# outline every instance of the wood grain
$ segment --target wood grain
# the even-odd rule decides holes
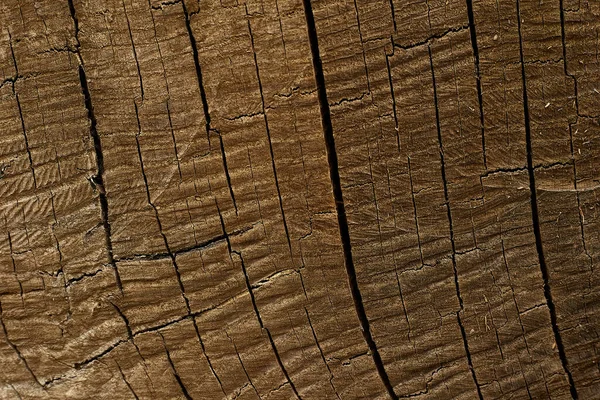
[[[0,399],[411,399],[600,399],[600,282],[595,266],[600,251],[599,186],[600,88],[598,50],[600,7],[590,0],[515,1],[464,0],[173,0],[5,0],[0,5]]]

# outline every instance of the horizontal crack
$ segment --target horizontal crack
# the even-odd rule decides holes
[[[441,33],[433,35],[421,41],[412,43],[405,45],[395,43],[393,44],[395,48],[399,48],[407,50],[411,49],[428,44],[432,41],[436,39],[440,39],[448,35],[448,34],[460,32],[465,30],[469,28],[469,24],[461,26],[450,28],[446,30]]]
[[[126,257],[121,257],[114,260],[118,263],[119,262],[141,260],[145,260],[170,259],[172,255],[180,255],[203,249],[210,247],[219,242],[227,240],[227,236],[236,236],[241,235],[253,229],[257,225],[262,222],[258,222],[250,226],[233,231],[227,235],[223,234],[214,237],[198,244],[191,246],[182,248],[178,250],[170,252],[166,252],[146,254],[136,254]]]

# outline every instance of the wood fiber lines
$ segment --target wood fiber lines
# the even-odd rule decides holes
[[[63,0],[57,1],[7,0],[0,4],[0,249],[0,399],[386,399],[491,399],[514,398],[600,399],[600,292],[595,263],[599,253],[600,127],[599,5],[592,1],[384,0]]]

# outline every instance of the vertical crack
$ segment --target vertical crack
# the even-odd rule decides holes
[[[390,5],[392,22],[393,22],[394,32],[397,32],[397,27],[395,15],[395,8],[393,0],[389,0]]]
[[[229,234],[227,233],[223,217],[217,204],[216,204],[219,214],[221,226],[226,242],[231,261],[233,262],[233,254],[239,259],[247,290],[248,290],[253,308],[255,314],[260,327],[267,335],[271,347],[279,367],[295,396],[298,400],[302,400],[284,365],[269,329],[264,324],[257,305],[253,290],[242,255],[239,251],[233,250],[231,243]]]
[[[145,185],[148,205],[153,209],[160,234],[163,240],[164,245],[173,266],[181,294],[185,304],[187,315],[191,317],[196,336],[201,347],[202,352],[213,375],[216,379],[220,387],[222,392],[226,395],[220,378],[216,372],[208,355],[206,352],[205,346],[200,334],[195,317],[192,313],[189,300],[185,292],[184,286],[178,266],[175,254],[172,251],[168,242],[166,235],[163,230],[162,223],[156,206],[152,201],[147,176],[145,170],[139,138],[142,133],[141,126],[141,122],[139,118],[139,112],[137,104],[134,103],[134,107],[138,126],[138,132],[136,135],[136,141],[137,149],[142,175]]]
[[[312,334],[315,341],[316,346],[319,351],[321,358],[329,374],[329,383],[335,394],[337,398],[341,400],[341,398],[336,389],[333,383],[334,376],[328,364],[323,351],[320,344],[315,330],[311,321],[310,316],[306,307],[304,309],[306,314],[307,320],[311,329]]]
[[[185,22],[186,28],[190,41],[196,73],[203,109],[205,116],[205,126],[208,138],[210,128],[211,120],[205,89],[203,83],[201,67],[199,60],[199,56],[197,47],[197,43],[191,27],[190,15],[188,11],[184,0],[181,2],[185,18]]]
[[[126,19],[130,40],[132,47],[134,58],[136,64],[139,83],[141,94],[141,98],[143,102],[144,99],[144,93],[143,82],[140,65],[138,58],[137,52],[134,41],[130,23],[127,12],[124,0],[123,0],[122,5],[123,5],[124,15]]]
[[[19,400],[23,400],[22,396],[21,395],[14,386],[15,385],[13,385],[9,383],[8,386],[10,386],[13,391],[14,391],[16,395]]]
[[[139,117],[139,113],[137,104],[134,104],[138,127],[138,132],[136,135],[136,142],[138,155],[140,163],[142,176],[144,181],[147,198],[148,203],[154,212],[160,235],[161,235],[166,250],[170,258],[176,274],[180,291],[185,302],[188,313],[190,313],[190,308],[189,301],[185,293],[184,287],[176,261],[175,256],[171,250],[165,234],[164,234],[162,225],[157,208],[152,201],[151,198],[147,176],[145,170],[139,137],[141,134],[141,123]]]
[[[54,222],[51,226],[52,235],[55,241],[56,247],[58,254],[59,258],[58,263],[60,267],[58,271],[62,278],[65,297],[65,301],[67,304],[68,309],[67,310],[65,319],[61,321],[61,324],[65,323],[71,318],[72,314],[71,300],[69,295],[69,291],[67,290],[68,284],[64,271],[64,259],[59,240],[56,234],[55,228],[58,223],[55,206],[54,197],[55,199],[55,194],[50,190],[50,195],[51,206]],[[12,250],[12,243],[11,248]]]
[[[365,74],[366,77],[368,94],[372,93],[371,92],[369,74],[367,65],[366,54],[364,45],[364,41],[362,35],[361,25],[360,22],[358,6],[356,0],[354,0],[355,16],[356,16],[357,28],[361,44]]]
[[[262,397],[260,395],[253,383],[242,360],[241,356],[235,343],[228,333],[225,329],[225,333],[227,337],[233,346],[236,353],[237,358],[248,381],[248,382],[253,389],[259,399]]]
[[[469,369],[476,388],[479,400],[483,400],[481,389],[476,376],[469,347],[465,328],[464,327],[461,314],[464,313],[464,304],[460,290],[456,259],[456,249],[454,237],[452,216],[448,192],[448,184],[446,174],[444,152],[441,130],[436,80],[434,70],[432,53],[430,45],[428,47],[433,89],[437,133],[439,148],[441,171],[444,193],[444,199],[447,211],[447,215],[452,253],[452,262],[456,294],[459,301],[460,310],[456,312],[457,322],[460,328],[461,334]]]
[[[303,0],[307,29],[310,45],[320,108],[321,118],[326,148],[333,194],[335,202],[347,276],[349,286],[358,318],[361,326],[364,339],[368,347],[379,376],[390,398],[394,400],[398,399],[393,388],[370,329],[370,324],[364,306],[356,274],[352,253],[349,229],[342,192],[336,147],[326,89],[325,80],[318,42],[316,27],[311,0]]]
[[[470,36],[474,59],[474,63],[476,78],[476,84],[479,108],[481,132],[481,137],[483,158],[484,166],[487,171],[487,161],[485,139],[485,131],[484,118],[483,103],[481,79],[479,51],[478,49],[476,29],[474,16],[472,0],[466,0],[469,23]]]
[[[577,168],[574,152],[573,129],[573,125],[577,124],[580,114],[579,115],[578,94],[578,87],[576,77],[568,72],[566,40],[564,7],[563,0],[559,0],[560,11],[561,35],[563,58],[563,62],[564,74],[573,80],[575,109],[576,109],[576,117],[574,123],[569,123],[570,149],[573,166],[574,183],[574,187],[576,194],[577,204],[579,212],[579,222],[583,248],[586,255],[590,262],[590,267],[592,274],[594,269],[594,262],[592,257],[588,252],[584,226],[584,215],[582,210],[580,194],[578,187]]]
[[[230,193],[230,197],[232,198],[234,208],[236,215],[238,215],[238,211],[233,192],[232,184],[231,183],[231,179],[228,166],[226,153],[225,151],[223,139],[221,134],[219,130],[215,128],[210,128],[210,131],[215,133],[219,141],[219,145],[223,167],[226,179]]]
[[[395,132],[397,144],[398,152],[400,152],[401,146],[400,147],[399,129],[399,125],[397,113],[395,93],[392,76],[390,63],[389,58],[394,55],[392,51],[392,55],[386,54],[386,64],[390,89],[391,97],[392,101],[393,113],[395,124]]]
[[[37,181],[33,162],[26,129],[21,104],[18,93],[15,92],[14,87],[14,82],[13,85],[13,90],[18,108],[21,126],[27,153],[29,161],[30,168],[32,175],[34,184],[34,188],[38,189],[37,188]]]
[[[210,144],[211,118],[206,93],[203,82],[202,72],[201,68],[196,40],[192,30],[190,18],[191,16],[186,7],[185,1],[181,1],[184,15],[186,28],[190,41],[192,52],[200,94],[202,104],[205,117],[205,127],[208,140]],[[236,215],[238,215],[238,210],[228,168],[222,139],[220,133],[219,136],[223,166],[230,194],[232,200]]]
[[[19,359],[24,365],[26,369],[34,380],[40,387],[44,388],[44,386],[39,380],[30,367],[27,361],[21,353],[18,347],[10,340],[6,326],[4,322],[2,305],[0,302],[0,324],[5,337],[8,344],[13,350],[16,354]]]
[[[169,350],[166,343],[164,336],[159,332],[159,334],[161,337],[169,365],[171,369],[172,373],[176,380],[184,396],[188,400],[193,400],[189,393],[180,376],[174,364]]]
[[[97,130],[97,122],[94,111],[83,60],[80,50],[79,31],[79,23],[74,6],[73,0],[67,0],[69,5],[70,13],[74,24],[75,32],[76,48],[75,52],[79,62],[78,72],[79,76],[80,84],[84,98],[85,105],[90,123],[90,136],[92,137],[94,145],[97,171],[96,175],[92,177],[92,180],[98,190],[100,207],[101,207],[101,218],[105,233],[105,243],[107,251],[108,262],[114,270],[117,286],[122,295],[123,291],[122,284],[117,265],[114,259],[111,232],[111,227],[109,222],[108,205],[107,197],[103,179],[104,169],[105,171],[101,140]]]
[[[176,158],[179,177],[180,179],[180,183],[183,181],[180,158],[178,152],[176,140],[174,131],[169,103],[170,99],[169,98],[166,102],[166,107],[169,125],[172,140],[174,149],[174,153]]]
[[[399,297],[401,301],[403,312],[407,325],[407,338],[410,342],[411,340],[411,330],[412,330],[410,322],[407,311],[402,289],[401,290],[401,285],[399,277],[399,275],[396,268],[395,274],[399,293]],[[414,348],[414,344],[413,342],[413,346]]]
[[[112,302],[110,302],[110,303],[123,321],[126,327],[127,332],[128,336],[129,339],[139,352],[139,349],[138,349],[136,344],[135,344],[133,336],[134,336],[128,319],[126,316],[118,306]]]
[[[122,370],[120,365],[117,363],[116,363],[121,377],[123,381],[126,385],[132,394],[134,396],[135,400],[139,400],[139,398],[138,396],[131,385],[126,378]]]
[[[114,303],[111,300],[110,303],[123,321],[126,327],[127,332],[128,336],[128,339],[135,348],[138,355],[141,359],[143,364],[144,373],[149,381],[152,383],[152,381],[148,373],[146,360],[137,344],[135,340],[135,335],[132,330],[130,324],[129,320],[122,310]],[[128,383],[125,379],[123,374],[123,378],[127,384]],[[151,391],[154,392],[154,388],[152,388]]]
[[[574,98],[577,117],[579,117],[578,90],[577,82],[576,77],[568,72],[567,57],[566,39],[565,24],[564,5],[563,0],[559,0],[560,13],[561,33],[562,51],[563,55],[562,60],[563,58],[564,74],[572,79],[573,79],[574,83],[575,99]]]
[[[521,22],[520,0],[516,0],[517,16],[517,24],[519,36],[519,48],[522,79],[523,102],[526,138],[527,167],[529,176],[530,196],[533,229],[535,238],[536,246],[543,282],[544,294],[550,315],[552,328],[556,344],[563,369],[567,376],[570,388],[570,392],[573,399],[577,399],[578,395],[573,378],[569,368],[567,357],[558,325],[556,311],[549,282],[549,273],[544,254],[539,215],[533,160],[531,130],[526,75],[525,68]]]
[[[23,288],[22,283],[19,278],[17,271],[16,262],[14,256],[14,252],[12,242],[12,238],[9,230],[7,229],[8,242],[11,261],[14,276],[18,283],[19,287],[20,296],[22,304],[24,305]]]
[[[527,339],[525,329],[521,317],[522,313],[519,307],[514,290],[514,288],[506,255],[506,251],[503,237],[501,237],[501,245],[503,260],[508,279],[509,286],[511,289],[511,293],[514,305],[517,312],[517,318],[520,325],[521,331],[521,335],[523,339],[527,353],[530,355],[530,351],[529,346]],[[499,345],[500,351],[501,349]]]
[[[413,183],[412,170],[411,165],[410,156],[407,157],[407,162],[409,177],[409,181],[411,193],[411,197],[413,208],[414,217],[416,233],[420,256],[421,264],[425,265],[422,246],[420,234],[419,223],[415,196],[415,192]]]
[[[235,254],[239,258],[247,289],[250,295],[252,305],[258,321],[260,328],[265,331],[278,364],[293,392],[295,396],[298,400],[302,400],[284,365],[271,333],[269,329],[263,323],[256,301],[246,268],[241,253],[236,251],[232,250],[230,254]]]
[[[262,84],[260,74],[254,40],[251,27],[250,21],[248,18],[247,23],[251,42],[251,46],[253,54],[260,95],[261,98],[262,112],[265,124],[267,137],[268,141],[272,167],[277,193],[278,195],[280,211],[282,215],[283,225],[289,249],[290,255],[293,257],[292,247],[284,209],[276,166],[271,136],[265,104]],[[249,17],[248,9],[246,4],[246,15]]]
[[[18,109],[21,127],[24,139],[26,150],[28,156],[30,169],[32,174],[34,184],[34,188],[37,189],[37,181],[31,152],[27,135],[27,132],[24,119],[20,100],[18,94],[15,89],[15,83],[19,75],[18,63],[17,63],[12,42],[12,36],[9,30],[8,32],[9,40],[9,45],[15,71],[15,79],[11,81],[12,85],[12,91],[15,97]]]

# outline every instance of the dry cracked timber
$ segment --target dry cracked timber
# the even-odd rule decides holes
[[[592,0],[219,0],[2,0],[0,10],[0,399],[548,399],[600,399],[600,280],[595,264],[600,253],[600,5]]]

